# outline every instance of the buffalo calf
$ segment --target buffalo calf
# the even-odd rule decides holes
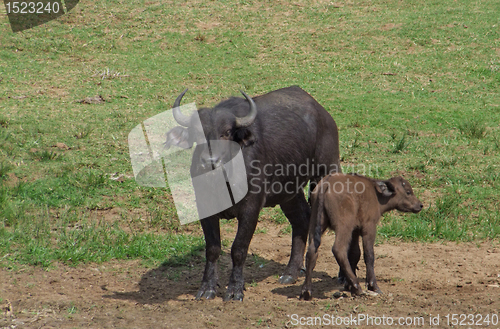
[[[376,281],[374,270],[374,243],[376,235],[376,226],[383,213],[396,209],[400,211],[417,213],[424,207],[414,194],[409,182],[401,177],[394,177],[388,180],[377,180],[358,175],[333,174],[327,176],[321,180],[314,190],[311,196],[312,211],[309,229],[309,245],[306,260],[306,278],[302,288],[301,299],[311,300],[312,296],[312,273],[315,266],[322,235],[327,228],[334,230],[336,235],[332,251],[340,267],[341,273],[346,277],[346,289],[350,290],[352,295],[359,295],[363,292],[355,273],[360,258],[359,237],[362,237],[366,275],[367,288],[373,292],[381,293]]]

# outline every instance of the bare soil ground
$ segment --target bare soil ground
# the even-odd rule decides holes
[[[290,235],[279,235],[279,228],[268,224],[265,228],[268,232],[256,234],[251,244],[245,272],[247,285],[244,301],[223,303],[222,298],[224,287],[220,288],[218,297],[211,301],[195,301],[194,296],[200,283],[204,264],[200,261],[183,267],[146,268],[137,261],[120,261],[71,267],[59,264],[47,270],[37,267],[21,267],[15,270],[1,269],[0,307],[0,328],[202,328],[305,327],[313,322],[312,317],[322,317],[324,327],[331,327],[323,320],[335,317],[357,317],[364,315],[372,317],[373,324],[353,323],[336,327],[390,327],[380,322],[383,316],[393,318],[393,327],[408,327],[397,322],[400,317],[409,322],[423,317],[425,328],[449,328],[445,315],[450,314],[474,314],[476,323],[479,315],[500,314],[500,248],[497,243],[466,244],[462,243],[428,244],[391,242],[376,246],[376,272],[383,295],[352,298],[343,293],[336,281],[338,267],[330,251],[334,240],[333,232],[324,236],[315,273],[313,302],[298,300],[303,278],[293,285],[280,285],[277,280],[288,260],[290,249]],[[221,285],[227,284],[231,266],[229,249],[227,247],[220,261]],[[428,318],[440,315],[439,324],[431,325]],[[360,262],[359,278],[364,279],[364,264]],[[234,237],[234,232],[226,232],[227,238]],[[321,327],[317,319],[311,327]],[[499,324],[488,327],[499,328]]]

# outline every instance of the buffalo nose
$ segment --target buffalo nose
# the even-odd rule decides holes
[[[219,167],[221,164],[220,157],[207,157],[201,159],[201,166],[205,169],[211,169],[213,165],[214,169],[215,168]]]
[[[423,204],[419,202],[418,204],[414,204],[414,205],[411,211],[414,213],[416,213],[420,212],[423,208]]]

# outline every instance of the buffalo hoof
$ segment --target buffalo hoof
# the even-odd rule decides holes
[[[338,284],[341,285],[345,285],[347,282],[345,277],[343,276],[339,276],[337,279]]]
[[[375,297],[380,295],[381,294],[383,293],[379,290],[381,292],[377,292],[368,290],[365,292],[363,292],[363,295]]]
[[[368,288],[368,292],[369,291],[375,294],[383,294],[383,292],[378,288],[374,289]]]
[[[362,290],[360,289],[356,289],[352,288],[350,292],[351,292],[351,296],[353,297],[358,296],[360,296],[364,294]]]
[[[230,293],[232,292],[227,292],[225,295],[223,300],[226,302],[229,301],[233,300],[234,301],[243,301],[244,295],[242,292]]]
[[[347,283],[344,287],[345,292],[346,291],[350,291],[351,292],[351,296],[359,296],[363,295],[363,291],[360,285],[359,284],[351,285]]]
[[[309,290],[306,290],[302,291],[302,292],[300,296],[300,300],[305,300],[309,301],[312,300],[312,292]]]
[[[279,279],[279,283],[284,284],[292,284],[296,282],[296,280],[293,276],[289,275],[282,275]]]
[[[216,291],[212,289],[204,290],[205,289],[200,289],[197,294],[196,296],[196,300],[207,300],[214,299],[216,296]]]
[[[368,290],[377,294],[382,294],[382,292],[376,283],[374,284],[370,284],[368,281],[367,283],[367,288]]]

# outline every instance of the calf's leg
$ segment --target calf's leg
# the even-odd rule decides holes
[[[360,232],[357,230],[355,230],[352,235],[352,239],[350,245],[348,253],[349,262],[352,270],[355,275],[356,273],[358,261],[360,260],[361,252],[359,245],[359,240]],[[344,285],[347,283],[346,278],[342,270],[339,270],[338,277],[338,283]]]
[[[315,213],[314,209],[311,219],[309,235],[309,244],[308,251],[306,257],[306,277],[301,292],[300,299],[308,300],[312,300],[312,274],[315,267],[318,255],[318,251],[321,244],[321,238],[328,225],[325,222],[324,211],[321,209]]]
[[[374,245],[376,234],[376,227],[375,226],[369,227],[363,233],[362,241],[363,240],[364,259],[366,266],[366,281],[368,290],[373,291],[377,293],[382,293],[377,284],[374,269],[374,258],[375,260],[374,251]]]
[[[360,259],[361,253],[361,251],[359,245],[359,240],[360,232],[357,230],[355,230],[352,235],[352,237],[349,249],[348,256],[350,265],[353,272],[356,276],[357,265]]]
[[[353,271],[349,262],[348,254],[348,250],[351,242],[352,236],[352,232],[341,228],[337,228],[335,241],[333,246],[332,251],[339,265],[341,270],[345,276],[352,295],[360,295],[362,291],[361,287],[357,278]]]
[[[316,246],[310,238],[310,242],[306,256],[306,275],[304,283],[301,292],[300,299],[308,300],[312,300],[312,274],[317,261],[319,245]]]

